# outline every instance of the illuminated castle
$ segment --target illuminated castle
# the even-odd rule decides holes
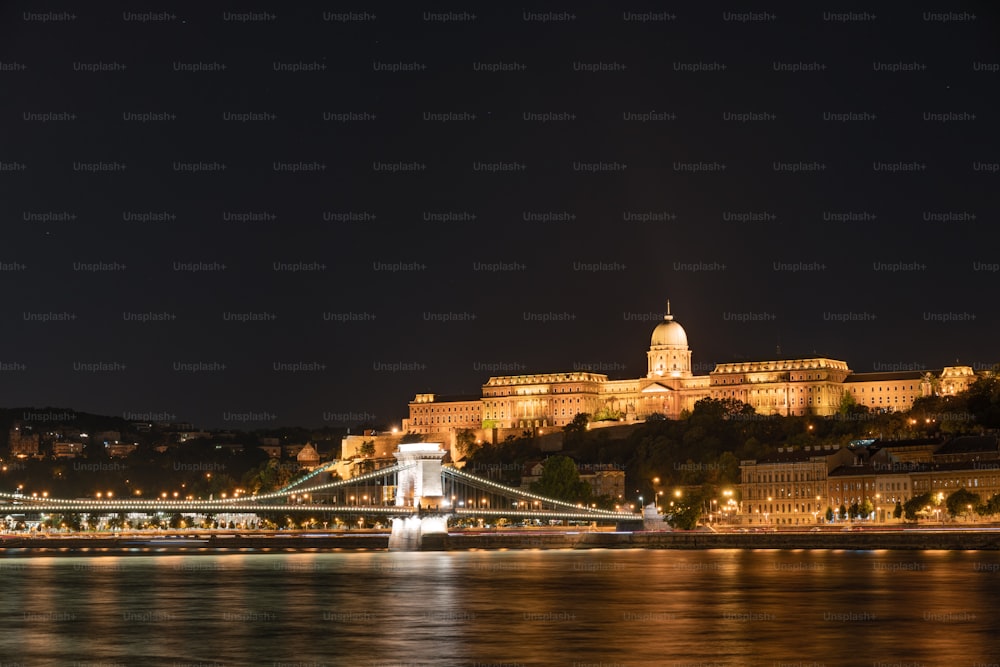
[[[481,396],[453,396],[419,393],[409,405],[409,418],[403,421],[403,430],[451,441],[458,429],[472,429],[483,439],[569,424],[578,413],[613,415],[626,422],[642,421],[655,413],[674,420],[702,398],[731,398],[750,404],[760,415],[834,415],[839,409],[844,393],[848,391],[857,403],[881,411],[907,411],[917,398],[935,393],[952,394],[965,389],[976,377],[971,366],[948,367],[939,372],[911,371],[884,373],[853,373],[845,361],[821,357],[717,364],[708,375],[692,375],[692,355],[684,328],[673,318],[668,301],[665,318],[653,330],[647,355],[647,375],[637,379],[612,380],[602,373],[572,372],[490,377],[482,387]]]

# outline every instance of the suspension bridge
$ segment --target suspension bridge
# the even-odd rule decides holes
[[[392,521],[389,550],[433,549],[447,533],[449,520],[480,519],[493,523],[501,519],[537,522],[579,521],[633,525],[642,519],[640,514],[594,508],[541,496],[441,465],[445,452],[438,443],[402,443],[395,453],[396,463],[346,480],[329,481],[331,466],[324,466],[276,491],[234,498],[187,500],[165,498],[153,499],[92,499],[30,498],[0,491],[0,512],[23,514],[34,513],[85,513],[91,515],[127,513],[161,514],[237,514],[320,513],[333,516],[365,517]]]

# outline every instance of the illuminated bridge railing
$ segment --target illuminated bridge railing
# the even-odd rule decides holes
[[[398,473],[413,466],[396,464],[348,479],[303,486],[298,486],[316,476],[311,475],[290,484],[278,491],[236,498],[191,500],[173,500],[168,498],[96,500],[85,499],[31,498],[0,491],[0,515],[8,514],[68,512],[105,513],[309,513],[396,516],[435,513],[467,518],[507,517],[533,519],[559,519],[608,522],[633,521],[642,517],[634,513],[591,508],[546,497],[475,476],[453,468],[442,468],[443,502],[433,508],[396,506],[393,499],[370,493],[371,503],[354,503],[362,494],[347,495],[351,489],[395,488]]]
[[[553,499],[475,476],[456,469],[444,468],[442,473],[447,495],[454,495],[457,499],[463,497],[463,487],[454,485],[459,484],[486,494],[489,498],[488,505],[476,507],[466,499],[464,504],[455,503],[456,513],[467,514],[481,513],[485,511],[498,512],[491,516],[529,516],[529,512],[548,512],[563,515],[585,516],[591,520],[621,521],[627,518],[632,520],[636,519],[637,515],[627,512],[590,508],[569,502]],[[447,489],[457,489],[458,493],[453,493]]]
[[[166,502],[154,507],[146,505],[137,506],[126,503],[82,507],[78,505],[66,505],[55,503],[40,505],[0,505],[0,516],[6,514],[79,512],[98,513],[182,513],[216,514],[225,513],[255,513],[259,514],[276,513],[308,513],[403,516],[413,514],[413,508],[378,505],[303,504],[273,505],[264,505],[253,503],[239,503],[220,507],[216,505],[206,505],[197,500],[173,503]]]
[[[606,512],[596,517],[593,510],[578,508],[575,512],[567,510],[557,511],[549,511],[505,509],[483,509],[455,508],[453,512],[456,516],[475,517],[494,517],[498,518],[507,517],[530,519],[541,519],[594,521],[598,520],[609,521],[634,521],[641,518],[639,515],[631,513],[613,512]]]
[[[258,501],[263,501],[284,499],[291,495],[308,494],[325,491],[330,491],[363,484],[367,482],[373,482],[393,478],[401,471],[411,467],[396,464],[344,480],[340,480],[304,487],[297,486],[310,479],[312,475],[291,483],[282,489],[277,491],[251,496]]]

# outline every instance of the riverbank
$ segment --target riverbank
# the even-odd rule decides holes
[[[698,532],[614,532],[492,533],[488,532],[452,533],[442,539],[437,546],[442,550],[595,549],[666,549],[689,550],[725,549],[776,550],[812,549],[835,550],[973,550],[1000,551],[1000,530],[920,530],[829,532],[724,533]],[[387,533],[334,533],[286,535],[257,533],[245,535],[132,535],[100,537],[81,535],[7,537],[0,541],[0,557],[19,557],[41,555],[125,555],[262,553],[387,550],[389,538]]]

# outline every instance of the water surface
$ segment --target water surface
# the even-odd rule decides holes
[[[359,665],[550,665],[618,667],[637,665],[909,665],[988,665],[1000,659],[1000,554],[983,552],[713,551],[586,550],[419,553],[384,552],[7,558],[0,561],[0,664],[41,665]]]

